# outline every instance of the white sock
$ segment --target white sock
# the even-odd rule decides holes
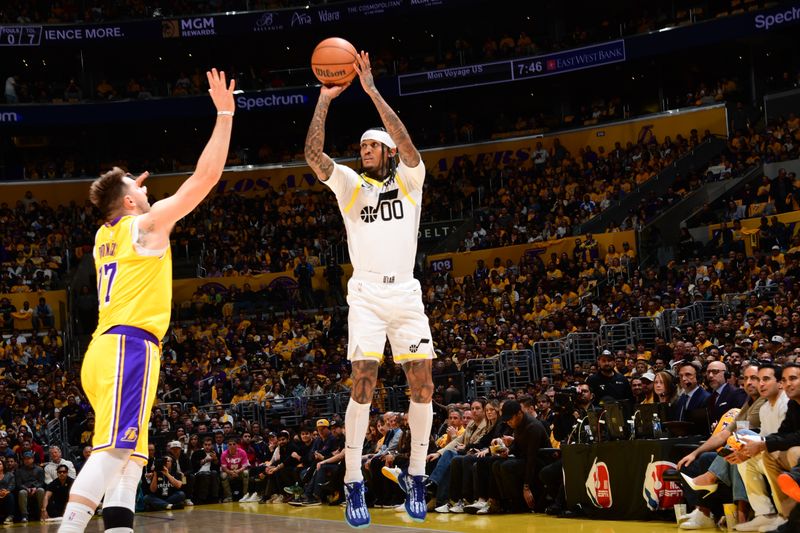
[[[363,404],[356,402],[351,396],[346,410],[345,421],[345,432],[346,440],[345,457],[346,471],[344,479],[344,483],[358,482],[363,480],[363,476],[361,468],[361,460],[364,440],[369,426],[369,417],[371,404]]]
[[[94,514],[94,509],[88,507],[80,503],[74,502],[68,502],[64,512],[63,518],[58,531],[60,533],[83,533],[86,527]]]
[[[433,414],[432,403],[418,403],[411,401],[408,413],[408,422],[411,434],[411,447],[408,474],[414,476],[425,475],[425,467],[433,418]]]

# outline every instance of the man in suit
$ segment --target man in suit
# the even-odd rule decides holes
[[[747,400],[747,392],[742,388],[735,387],[727,383],[727,379],[730,375],[727,366],[722,361],[711,361],[706,368],[706,381],[709,393],[711,393],[707,403],[710,419],[713,425],[722,418],[727,411],[734,408],[741,408]]]
[[[707,404],[710,394],[699,386],[698,378],[700,371],[700,364],[689,361],[684,361],[676,366],[682,392],[677,401],[674,407],[674,415],[671,419],[684,421],[688,420],[688,412],[696,409],[705,408]]]
[[[214,438],[213,449],[216,454],[218,458],[221,458],[223,452],[227,450],[227,445],[225,442],[225,436],[221,429],[214,432]]]

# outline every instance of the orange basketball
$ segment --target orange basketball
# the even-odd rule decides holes
[[[326,86],[335,85],[345,85],[355,77],[356,72],[353,66],[357,53],[355,47],[346,40],[338,37],[331,37],[320,42],[313,51],[311,62],[312,70],[315,76]]]

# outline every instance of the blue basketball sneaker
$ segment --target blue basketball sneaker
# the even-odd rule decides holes
[[[400,472],[397,476],[397,481],[402,490],[406,493],[405,509],[409,517],[416,522],[424,522],[427,513],[426,490],[426,486],[427,476],[422,475],[412,476],[405,472]]]
[[[345,519],[348,525],[354,528],[364,528],[369,526],[371,522],[370,515],[364,497],[365,492],[364,481],[358,482],[345,483],[346,504],[345,515]]]

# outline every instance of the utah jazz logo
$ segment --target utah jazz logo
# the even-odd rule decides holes
[[[380,193],[377,207],[370,206],[366,206],[361,210],[360,215],[362,220],[367,223],[372,223],[380,216],[381,220],[385,221],[389,221],[394,219],[399,220],[404,217],[404,211],[402,201],[397,199],[398,193],[398,189]]]
[[[377,217],[378,211],[375,207],[369,206],[365,206],[362,210],[360,215],[362,220],[368,223],[374,222]]]
[[[421,345],[429,343],[431,341],[428,339],[424,339],[423,337],[418,344],[411,344],[409,347],[409,352],[412,353],[417,353],[418,350]]]
[[[126,442],[135,442],[138,438],[138,428],[134,427],[128,427],[125,432],[123,436],[120,440]]]

